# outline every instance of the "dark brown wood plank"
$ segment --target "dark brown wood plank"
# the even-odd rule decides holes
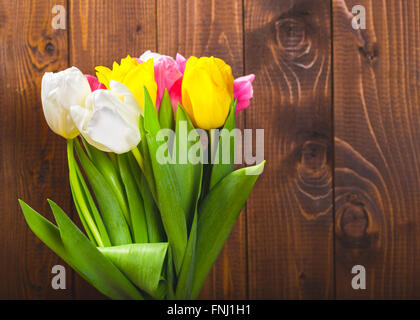
[[[209,1],[189,0],[176,0],[170,1],[158,0],[157,12],[158,24],[158,52],[174,56],[178,52],[187,57],[192,55],[199,56],[216,56],[226,61],[232,68],[235,77],[243,75],[243,37],[242,0],[213,0]],[[246,284],[247,267],[246,248],[246,219],[243,211],[209,277],[200,297],[202,299],[243,299],[247,297]],[[243,117],[239,117],[237,121],[242,128]]]
[[[112,67],[112,63],[126,57],[128,53],[133,57],[139,57],[145,50],[156,50],[156,30],[155,7],[154,1],[140,0],[114,0],[106,1],[84,0],[71,0],[70,19],[71,23],[70,36],[70,62],[78,67],[85,72],[94,74],[94,67],[100,65]]]
[[[1,205],[0,214],[0,299],[49,299],[72,298],[72,270],[67,265],[67,290],[53,290],[51,286],[51,268],[57,264],[66,265],[29,230],[16,199],[21,198],[49,219],[53,218],[46,200],[50,197],[68,212],[70,208],[70,192],[67,181],[66,156],[66,141],[50,131],[44,118],[40,99],[41,79],[44,72],[65,69],[68,62],[67,39],[67,31],[52,29],[52,7],[57,4],[65,5],[67,1],[21,1],[13,2],[0,0],[0,56],[2,62],[0,68],[1,80],[0,93],[2,108],[2,116],[0,120],[0,201]]]
[[[245,73],[256,73],[254,105],[247,111],[246,128],[263,128],[265,132],[265,157],[267,165],[247,204],[249,273],[249,298],[254,299],[324,299],[333,297],[333,225],[332,192],[331,93],[330,2],[323,0],[269,0],[265,1],[245,0]]]
[[[71,27],[70,32],[70,64],[78,67],[85,73],[95,74],[94,70],[95,66],[102,65],[111,67],[113,62],[125,57],[129,54],[133,57],[137,57],[147,50],[156,50],[156,35],[155,2],[146,0],[117,0],[105,1],[85,0],[83,1],[71,1],[70,14]],[[104,298],[98,292],[77,275],[75,285],[75,297],[79,299],[94,298]]]
[[[337,274],[337,298],[398,298],[420,298],[420,235],[420,72],[420,4],[418,0],[362,0],[352,1],[334,0],[334,57],[335,155],[336,256]],[[351,27],[352,7],[358,4],[366,7],[367,30],[355,30]],[[358,263],[366,268],[366,290],[353,290],[351,284],[351,268]]]

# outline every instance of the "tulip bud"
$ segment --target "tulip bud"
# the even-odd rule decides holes
[[[230,105],[233,98],[233,77],[231,67],[222,60],[214,57],[201,57],[203,58],[190,57],[186,64],[182,85],[182,101],[185,110],[196,127],[207,129],[218,128],[223,126],[229,113]]]
[[[100,150],[107,152],[114,152],[119,154],[127,152],[137,146],[140,141],[140,134],[138,124],[141,108],[132,92],[125,86],[118,82],[111,80],[110,85],[110,90],[106,90],[100,89],[93,92],[86,98],[85,106],[81,105],[76,105],[71,107],[71,117],[82,135],[88,143]]]
[[[252,74],[238,78],[234,80],[234,96],[237,101],[236,114],[245,109],[250,105],[250,100],[253,96],[253,90],[252,83],[255,78],[255,74]]]
[[[45,73],[42,79],[41,92],[41,97],[44,115],[51,130],[67,139],[75,138],[79,133],[70,115],[70,107],[73,105],[84,105],[84,101],[91,91],[88,81],[80,70],[75,67],[71,67],[63,71],[56,73],[49,72]]]
[[[131,90],[143,110],[144,110],[144,87],[146,87],[151,97],[153,104],[156,105],[156,101],[157,85],[155,81],[153,60],[149,60],[145,62],[140,63],[134,58],[127,56],[126,58],[122,59],[120,65],[118,63],[114,62],[112,70],[103,66],[96,67],[98,80],[102,83],[106,85],[107,88],[110,88],[109,83],[112,80],[117,81],[121,83]]]

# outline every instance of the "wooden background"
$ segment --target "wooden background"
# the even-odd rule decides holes
[[[63,263],[29,231],[18,206],[17,197],[22,198],[51,219],[45,198],[52,198],[74,217],[67,177],[65,142],[49,130],[41,112],[40,81],[44,72],[60,70],[75,65],[86,73],[92,73],[96,65],[109,65],[127,55],[138,56],[147,49],[170,55],[214,55],[224,59],[233,67],[235,77],[255,72],[255,97],[250,108],[240,116],[240,124],[247,128],[265,128],[265,156],[267,166],[202,292],[201,298],[234,299],[283,299],[420,298],[420,0],[104,0],[28,0],[14,1],[0,0],[0,246],[0,299],[69,299],[104,298],[67,267],[67,290],[53,290],[50,285],[52,265]],[[358,264],[365,266],[367,273],[367,290],[353,290],[351,286],[351,267]],[[51,27],[52,7],[61,3],[67,10],[67,29],[55,30]],[[358,4],[366,6],[367,30],[352,30],[352,7]]]

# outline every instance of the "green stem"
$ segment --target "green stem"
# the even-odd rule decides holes
[[[73,139],[67,139],[67,150],[68,158],[69,174],[70,180],[74,181],[72,184],[74,191],[74,201],[77,202],[78,206],[83,217],[97,243],[99,247],[104,247],[101,237],[97,228],[91,216],[82,193],[80,186],[74,171],[74,165],[75,167],[73,152]]]
[[[125,218],[128,224],[131,225],[129,210],[121,181],[118,172],[118,166],[116,167],[112,162],[112,161],[105,152],[101,151],[90,145],[83,139],[82,139],[86,152],[96,167],[103,175],[116,195],[118,202],[123,212]]]
[[[136,147],[130,151],[132,152],[132,153],[141,169],[143,173],[145,172],[144,163],[143,157],[142,156],[139,151],[137,147]]]

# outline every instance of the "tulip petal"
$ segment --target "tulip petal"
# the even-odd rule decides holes
[[[237,100],[237,105],[236,114],[237,114],[242,110],[246,109],[250,104],[250,100],[253,96],[253,90],[252,83],[255,78],[255,74],[252,74],[238,78],[234,80],[234,96]]]
[[[112,77],[112,70],[109,69],[109,68],[102,66],[98,66],[94,69],[97,71],[96,73],[98,81],[103,84],[104,84],[108,89],[110,80]]]
[[[94,69],[98,72],[96,74],[98,78],[99,82],[103,83],[109,90],[111,80],[114,80],[123,83],[125,78],[128,74],[130,72],[137,67],[139,63],[137,59],[133,58],[128,55],[126,58],[121,59],[120,64],[114,61],[113,65],[112,70],[106,67],[102,66],[98,66]]]
[[[89,137],[86,130],[87,124],[87,123],[92,112],[92,111],[77,105],[76,106],[72,106],[70,112],[73,120],[78,129],[89,144],[92,145],[98,149],[102,151],[109,152],[113,151],[111,150],[105,146],[98,143],[93,140],[92,140],[90,136]]]
[[[106,86],[103,84],[99,82],[98,78],[97,78],[94,76],[86,74],[85,76],[88,81],[92,92],[97,90],[100,89],[106,89]]]
[[[126,105],[126,106],[127,107],[123,109],[127,109],[132,113],[128,116],[133,116],[137,118],[139,113],[143,115],[143,110],[131,90],[121,83],[113,80],[111,80],[110,85],[110,90],[114,93],[120,96],[122,100]]]
[[[199,59],[193,56],[187,60],[182,85],[182,101],[185,110],[196,127],[206,129],[219,128],[224,124],[229,112],[229,107],[233,97],[233,78],[231,68],[223,60],[212,57],[203,57]]]
[[[56,73],[49,72],[45,73],[42,79],[41,92],[41,98],[44,115],[49,126],[53,132],[62,136],[67,139],[75,138],[79,133],[71,118],[69,113],[71,105],[83,105],[86,98],[91,91],[88,81],[80,70],[75,67],[72,67]]]
[[[177,53],[176,57],[176,61],[178,69],[183,75],[184,73],[187,61],[187,59],[183,56],[181,54]]]
[[[145,100],[144,95],[144,87],[146,87],[148,91],[155,106],[156,106],[157,86],[155,80],[153,60],[149,60],[138,65],[128,73],[122,82],[125,85],[129,88],[136,98],[138,102],[144,111]]]
[[[172,99],[171,100],[174,112],[176,112],[176,105],[182,100],[177,100],[181,95],[182,73],[178,69],[177,64],[170,58],[166,57],[162,57],[157,63],[156,61],[154,66],[155,70],[155,80],[157,84],[157,95],[156,106],[160,106],[161,101],[163,96],[164,90],[167,89]]]
[[[127,152],[140,142],[140,136],[138,131],[128,126],[124,120],[116,110],[108,107],[100,107],[94,111],[89,121],[87,128],[87,134],[94,141],[118,154]]]
[[[72,139],[76,137],[79,133],[78,129],[74,124],[66,109],[52,96],[47,96],[47,99],[43,101],[43,106],[44,116],[49,126],[53,132],[68,139]]]
[[[162,55],[158,53],[153,52],[149,50],[147,50],[138,58],[139,62],[145,62],[151,59],[153,59],[154,63],[156,64],[160,59],[165,58],[170,59],[175,62],[175,60],[171,57],[166,55]]]
[[[141,109],[130,90],[123,85],[115,81],[110,81],[111,90],[97,90],[91,93],[86,99],[85,107],[78,105],[72,106],[70,111],[73,121],[87,142],[102,151],[108,152],[123,153],[127,152],[137,146],[140,141],[140,134],[138,125],[138,121]]]

